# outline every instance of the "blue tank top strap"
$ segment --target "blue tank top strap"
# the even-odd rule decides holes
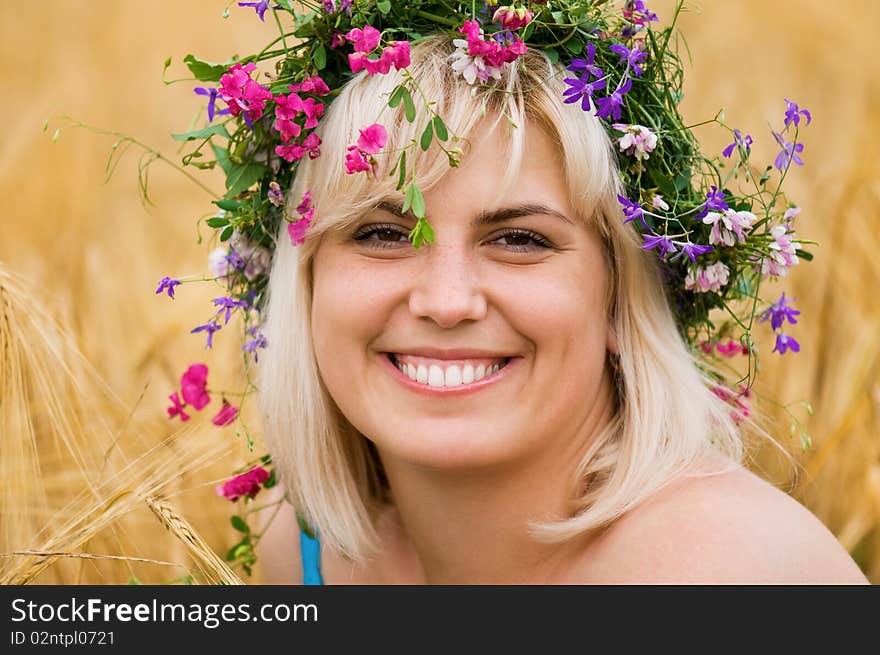
[[[301,558],[303,570],[303,585],[322,585],[324,584],[320,569],[320,542],[317,536],[314,538],[308,535],[305,530],[300,529],[300,540]]]

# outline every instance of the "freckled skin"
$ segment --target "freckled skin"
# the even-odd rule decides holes
[[[611,341],[602,301],[609,281],[600,240],[579,220],[569,202],[560,157],[550,139],[535,124],[527,123],[527,153],[517,182],[499,206],[540,202],[572,219],[571,223],[545,214],[516,218],[501,224],[472,226],[471,221],[481,211],[499,208],[489,206],[502,180],[505,146],[501,129],[486,135],[463,160],[461,168],[451,170],[438,185],[424,193],[428,218],[435,231],[435,243],[416,249],[405,239],[414,222],[380,210],[367,215],[348,233],[327,235],[315,255],[312,325],[319,371],[330,393],[348,420],[387,456],[430,467],[471,468],[523,462],[536,457],[567,457],[592,411],[609,393],[610,381],[605,373],[605,351]],[[387,372],[379,352],[422,345],[440,348],[468,347],[521,355],[518,371],[499,384],[469,395],[439,399],[415,395]],[[393,224],[403,235],[374,234],[360,242],[350,239],[358,228],[375,223]],[[546,250],[525,237],[503,236],[514,228],[532,230],[554,246]]]

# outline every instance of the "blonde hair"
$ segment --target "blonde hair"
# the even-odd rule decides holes
[[[576,104],[562,103],[564,69],[533,49],[515,65],[508,65],[496,86],[473,89],[452,71],[446,60],[453,51],[450,38],[437,35],[414,45],[409,72],[453,133],[466,140],[485,116],[494,117],[493,126],[510,123],[510,162],[500,194],[516,179],[523,151],[526,118],[538,123],[555,142],[562,154],[570,201],[582,220],[601,237],[610,273],[606,308],[619,350],[618,401],[612,422],[595,438],[576,471],[570,518],[531,526],[541,540],[561,541],[612,522],[712,452],[720,452],[737,463],[743,459],[743,440],[726,404],[710,391],[710,379],[701,371],[678,330],[666,294],[658,256],[642,250],[639,235],[624,220],[616,196],[621,189],[612,144],[599,120]],[[265,329],[269,351],[259,367],[260,401],[268,447],[291,502],[328,545],[354,558],[365,556],[377,545],[374,518],[385,497],[383,474],[374,447],[342,416],[319,376],[311,337],[312,259],[325,231],[344,229],[384,199],[397,196],[396,175],[388,176],[397,159],[388,155],[416,140],[430,115],[422,108],[412,124],[404,119],[402,105],[395,109],[387,107],[388,96],[403,79],[398,71],[385,75],[359,75],[352,79],[330,106],[318,131],[322,141],[320,158],[302,161],[289,195],[292,205],[309,189],[318,213],[303,245],[293,248],[282,225],[271,272]],[[358,129],[378,120],[388,128],[388,143],[378,158],[377,179],[342,172],[347,145],[357,142]],[[421,190],[431,189],[450,169],[447,155],[434,144],[426,153],[416,149],[414,164]]]

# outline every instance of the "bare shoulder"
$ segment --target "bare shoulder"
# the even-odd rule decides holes
[[[701,584],[842,584],[867,583],[865,576],[831,532],[807,509],[787,494],[740,466],[727,462],[731,470],[717,474],[683,477],[675,481],[620,519],[598,538],[591,550],[587,576],[596,583]]]

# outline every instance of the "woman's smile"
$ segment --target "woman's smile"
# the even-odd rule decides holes
[[[447,397],[472,393],[485,389],[506,378],[515,370],[522,357],[514,357],[497,360],[459,360],[443,362],[439,360],[430,361],[423,358],[419,361],[409,356],[397,356],[393,353],[380,353],[383,365],[390,374],[408,389],[428,396]]]

